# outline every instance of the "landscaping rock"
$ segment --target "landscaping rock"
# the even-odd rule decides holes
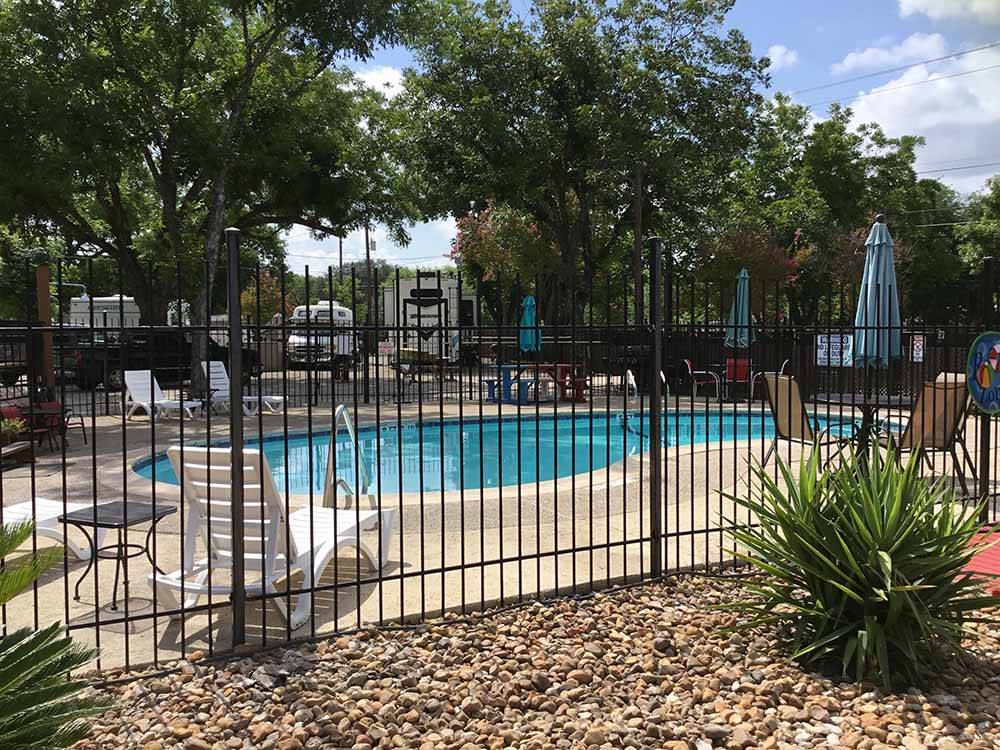
[[[560,600],[460,619],[452,616],[406,631],[369,630],[330,641],[214,663],[195,651],[171,674],[114,686],[115,708],[95,720],[92,737],[78,745],[83,750],[308,750],[319,748],[458,750],[621,748],[681,750],[796,750],[810,748],[941,750],[1000,748],[1000,630],[977,624],[983,638],[973,659],[953,660],[934,683],[895,694],[806,672],[787,660],[788,635],[763,628],[753,633],[731,633],[736,616],[713,607],[746,595],[728,581],[686,577],[577,600]]]

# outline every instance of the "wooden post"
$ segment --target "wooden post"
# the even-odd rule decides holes
[[[40,265],[36,270],[36,285],[38,321],[42,328],[40,336],[41,346],[41,378],[45,386],[50,389],[54,389],[55,385],[51,302],[50,279],[50,270],[48,265]]]

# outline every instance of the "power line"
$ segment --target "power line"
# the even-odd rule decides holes
[[[950,74],[929,78],[925,80],[877,90],[855,95],[847,95],[838,98],[811,103],[803,106],[809,108],[831,103],[839,102],[846,98],[850,97],[856,99],[864,98],[875,95],[904,89],[957,77],[969,75],[995,69],[1000,68],[1000,64],[993,65],[967,71],[962,71]]]
[[[988,224],[997,223],[997,220],[984,219],[986,220],[974,220],[964,221],[948,222],[914,225],[913,228],[919,228],[942,227],[961,225],[980,224]]]
[[[920,209],[902,210],[895,213],[904,214],[914,214],[934,212],[945,211],[949,211],[962,212],[970,210],[970,207],[966,206],[959,206],[955,207],[940,207]]]
[[[923,60],[906,65],[882,70],[834,82],[808,87],[789,92],[793,95],[830,88],[878,76],[904,71],[917,66],[959,57],[976,52],[1000,46],[1000,40],[989,44],[939,57]]]
[[[935,173],[957,171],[971,169],[975,169],[987,167],[1000,166],[1000,162],[990,162],[985,163],[963,166],[916,171],[915,174]]]
[[[1000,159],[1000,154],[980,154],[978,155],[971,155],[967,157],[953,158],[923,162],[923,166],[928,166],[945,164],[948,165],[958,164],[964,161],[972,161],[976,159],[987,158],[993,158]]]

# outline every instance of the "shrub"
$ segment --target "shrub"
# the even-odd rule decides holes
[[[14,441],[16,437],[24,432],[26,428],[24,421],[17,419],[0,419],[0,445],[7,445]]]
[[[53,750],[67,747],[88,736],[90,728],[84,718],[102,712],[109,704],[103,697],[81,694],[87,683],[67,679],[70,672],[87,664],[97,654],[94,650],[73,644],[72,640],[61,635],[61,626],[57,623],[38,631],[22,629],[0,638],[0,750]],[[49,565],[61,556],[61,548],[49,548],[18,562],[11,562],[8,557],[31,537],[33,526],[29,524],[6,524],[0,528],[0,559],[7,561],[0,571],[0,605],[5,605],[40,576]]]
[[[837,469],[821,473],[818,449],[802,460],[797,476],[780,460],[777,481],[760,465],[753,466],[750,498],[729,498],[753,513],[756,523],[736,527],[730,534],[741,550],[735,553],[764,574],[742,583],[758,597],[729,607],[752,616],[738,627],[752,628],[769,622],[788,625],[794,636],[794,658],[806,663],[836,664],[859,681],[870,677],[888,686],[903,677],[911,683],[950,655],[964,651],[965,623],[991,620],[976,610],[1000,604],[1000,597],[980,596],[981,581],[962,570],[974,555],[993,543],[988,533],[977,543],[976,536],[983,533],[978,518],[979,508],[961,504],[947,485],[920,477],[916,453],[902,466],[875,446],[866,465],[849,454]]]

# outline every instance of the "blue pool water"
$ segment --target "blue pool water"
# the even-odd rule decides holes
[[[373,482],[389,493],[488,488],[550,480],[602,468],[648,449],[649,416],[620,412],[580,413],[574,415],[488,418],[481,420],[448,420],[375,427],[359,427],[358,436],[362,457],[371,469]],[[262,447],[279,489],[284,491],[286,479],[290,493],[307,494],[311,489],[321,496],[328,454],[330,431],[296,434],[265,436]],[[665,446],[683,446],[713,441],[772,437],[774,427],[769,415],[673,412],[664,416],[663,433]],[[165,454],[161,453],[154,460],[144,459],[132,466],[141,476],[176,485],[177,479]],[[356,486],[352,444],[345,431],[340,431],[336,454],[337,474]],[[246,448],[260,448],[260,441],[247,440]]]

